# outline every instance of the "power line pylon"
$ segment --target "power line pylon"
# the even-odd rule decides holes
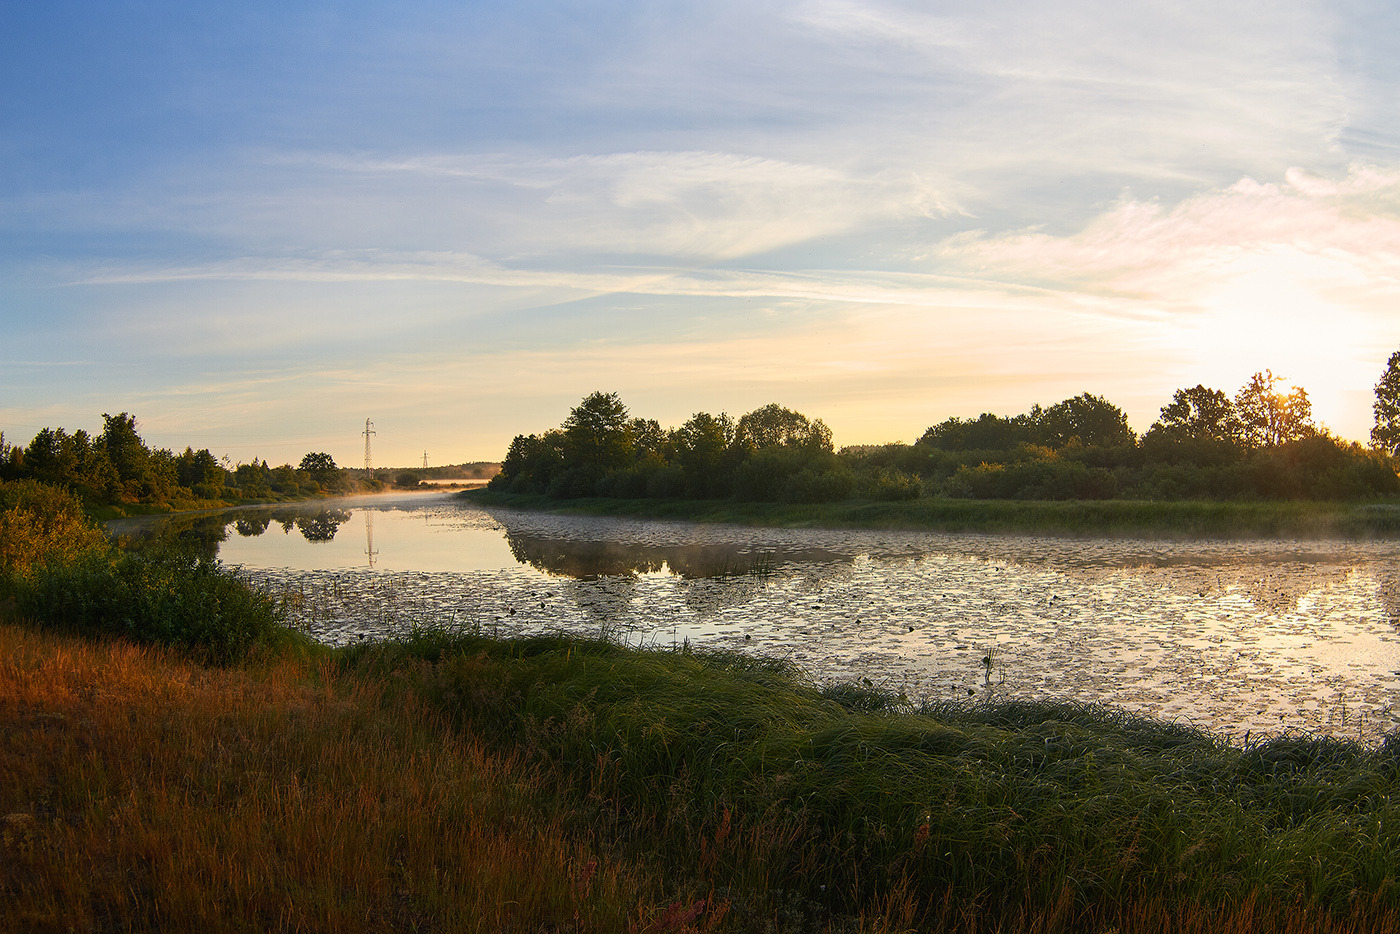
[[[372,429],[372,422],[367,417],[363,433],[365,440],[364,467],[370,480],[373,479],[373,472],[371,456],[371,435],[377,434]]]

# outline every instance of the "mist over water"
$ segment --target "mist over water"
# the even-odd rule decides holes
[[[1177,542],[871,531],[764,529],[657,521],[570,517],[474,507],[445,494],[416,494],[238,511],[219,518],[221,560],[242,567],[259,586],[287,598],[296,620],[319,639],[338,644],[431,623],[506,634],[561,630],[610,636],[635,644],[724,646],[789,657],[817,680],[863,679],[918,700],[1055,697],[1116,704],[1136,711],[1240,735],[1302,729],[1373,740],[1400,723],[1392,709],[1400,684],[1400,542],[1236,541]]]

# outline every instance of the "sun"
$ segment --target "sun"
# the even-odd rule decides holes
[[[1364,440],[1369,432],[1374,384],[1379,375],[1371,350],[1373,338],[1370,320],[1346,305],[1331,301],[1280,256],[1276,261],[1253,263],[1254,268],[1239,271],[1198,302],[1199,313],[1183,335],[1185,364],[1199,374],[1197,381],[1232,395],[1256,372],[1272,370],[1285,392],[1294,387],[1304,387],[1313,405],[1314,420],[1344,438]]]

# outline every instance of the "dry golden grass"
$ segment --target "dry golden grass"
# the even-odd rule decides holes
[[[559,782],[447,726],[410,686],[421,674],[403,668],[377,679],[323,662],[283,657],[248,660],[239,668],[204,668],[174,651],[65,637],[0,622],[0,932],[223,931],[628,932],[632,934],[688,934],[724,930],[1057,934],[1084,931],[1123,934],[1352,934],[1400,931],[1394,910],[1383,897],[1358,893],[1355,904],[1339,912],[1248,897],[1226,904],[1194,905],[1148,896],[1136,904],[1081,904],[1069,889],[1060,900],[1025,897],[1021,915],[995,914],[955,893],[931,904],[908,885],[891,884],[854,916],[788,912],[779,899],[756,898],[787,884],[755,867],[727,877],[723,866],[746,864],[743,854],[803,851],[813,843],[784,834],[785,814],[743,828],[725,815],[695,847],[665,859],[663,840],[614,845],[634,862],[608,855],[607,830],[588,821],[612,813],[613,832],[637,819],[601,756],[588,804],[556,797]],[[719,887],[724,896],[703,900],[695,894],[694,881]]]
[[[446,730],[405,691],[388,697],[383,685],[337,684],[326,667],[285,661],[242,670],[208,669],[158,649],[86,642],[0,624],[0,931],[379,931],[624,930],[651,915],[637,899],[647,886],[575,842],[556,824],[532,817],[528,775]]]

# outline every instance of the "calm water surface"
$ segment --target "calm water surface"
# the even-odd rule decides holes
[[[338,644],[427,622],[477,627],[502,634],[558,630],[608,634],[635,644],[708,644],[788,656],[818,680],[858,679],[921,698],[1056,697],[1105,702],[1234,734],[1299,728],[1372,740],[1400,723],[1400,543],[1161,541],[892,532],[758,529],[658,521],[565,517],[467,505],[446,494],[416,494],[316,503],[303,512],[281,507],[222,515],[220,557],[272,592],[289,596],[300,623],[321,640]]]

